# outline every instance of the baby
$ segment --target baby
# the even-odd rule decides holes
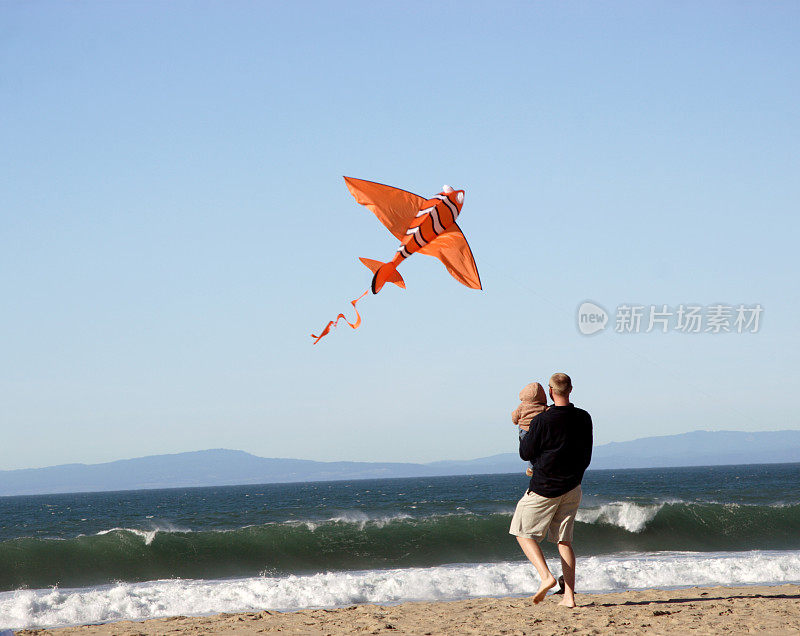
[[[546,394],[542,386],[538,382],[534,382],[527,385],[520,391],[519,396],[521,403],[512,413],[511,417],[513,423],[519,427],[519,437],[520,441],[528,431],[532,418],[547,409],[547,399]],[[533,467],[530,463],[526,471],[526,475],[532,476],[533,472]]]

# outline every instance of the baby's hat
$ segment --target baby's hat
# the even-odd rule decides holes
[[[546,394],[541,384],[537,382],[534,382],[527,385],[520,391],[519,396],[520,400],[524,402],[529,402],[546,404],[547,400]]]

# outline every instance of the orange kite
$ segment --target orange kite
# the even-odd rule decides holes
[[[457,281],[473,289],[482,289],[479,274],[470,248],[456,221],[464,202],[464,190],[456,191],[447,186],[438,194],[429,199],[397,188],[378,183],[348,177],[344,177],[347,186],[356,201],[370,209],[383,224],[402,243],[393,258],[387,263],[364,258],[358,259],[374,273],[370,289],[376,295],[386,282],[391,282],[404,289],[405,282],[397,270],[398,265],[412,254],[417,252],[438,258]],[[351,328],[356,329],[362,323],[356,305],[370,290],[366,290],[359,298],[350,301],[356,312],[357,320],[353,323],[349,322],[343,314],[339,314],[335,321],[330,321],[319,336],[311,334],[315,344],[337,325],[339,319],[344,319]]]

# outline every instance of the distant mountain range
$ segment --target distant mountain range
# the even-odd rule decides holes
[[[244,451],[215,449],[202,451],[144,457],[99,464],[69,464],[43,468],[0,471],[0,496],[228,485],[476,474],[508,473],[524,471],[524,464],[514,452],[466,461],[440,461],[429,463],[320,462],[308,460],[257,457]],[[713,432],[703,431],[605,444],[595,447],[590,469],[608,469],[800,462],[800,431],[783,431],[751,433],[726,431]]]

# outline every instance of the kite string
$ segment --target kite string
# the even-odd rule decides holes
[[[328,323],[318,337],[311,333],[311,337],[315,339],[313,344],[317,344],[320,340],[330,332],[331,328],[335,328],[337,325],[339,320],[342,319],[354,330],[360,326],[362,321],[360,314],[355,306],[370,290],[366,290],[363,294],[356,299],[351,301],[350,302],[356,313],[356,320],[352,323],[347,319],[343,313],[338,314],[335,320]]]

